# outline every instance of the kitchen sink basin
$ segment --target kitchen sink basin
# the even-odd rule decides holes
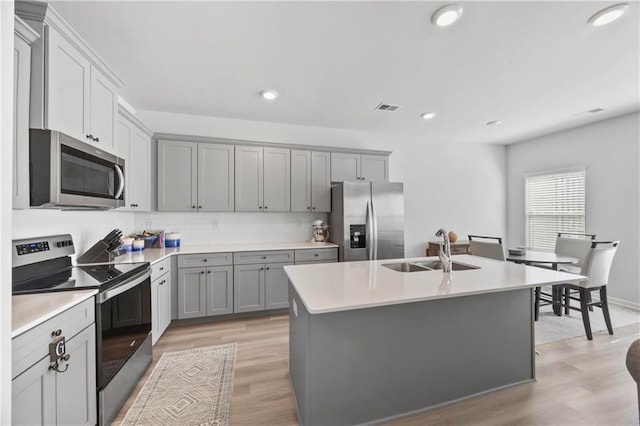
[[[437,260],[432,260],[434,261],[406,262],[385,264],[381,265],[395,271],[402,272],[419,272],[439,270],[443,270],[443,265],[441,261]],[[453,261],[452,264],[452,271],[458,271],[478,269],[481,267],[457,262]]]

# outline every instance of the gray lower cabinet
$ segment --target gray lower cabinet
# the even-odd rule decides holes
[[[284,271],[284,266],[294,264],[293,263],[278,263],[239,265],[234,266],[234,312],[238,313],[285,308],[289,307],[288,300],[288,279]]]
[[[70,357],[63,372],[56,372],[49,369],[50,363],[48,354],[12,380],[12,425],[95,425],[97,421],[96,408],[96,369],[95,326],[93,322],[90,326],[66,341],[66,352]]]
[[[229,266],[218,266],[214,267],[202,267],[180,268],[178,272],[178,319],[196,318],[201,317],[233,313],[233,268]]]
[[[171,320],[171,272],[165,272],[164,274],[151,282],[152,310],[152,344],[155,344],[170,324]]]

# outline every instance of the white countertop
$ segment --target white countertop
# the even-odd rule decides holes
[[[285,271],[309,313],[317,314],[421,301],[503,291],[540,286],[540,285],[582,281],[588,279],[583,276],[469,255],[456,255],[453,261],[481,267],[473,270],[455,271],[448,275],[440,271],[403,272],[395,271],[381,265],[387,263],[394,263],[407,261],[436,260],[436,257],[370,261],[284,266]]]
[[[118,263],[148,262],[154,263],[164,259],[169,256],[176,254],[197,254],[212,253],[235,252],[282,250],[318,249],[327,248],[337,248],[338,244],[329,243],[293,242],[273,242],[271,243],[254,243],[232,244],[226,244],[186,246],[175,248],[166,248],[158,249],[156,248],[146,249],[141,252],[133,252],[124,254],[115,258],[113,262]]]
[[[74,291],[66,291],[32,294],[18,295],[12,296],[12,332],[11,337],[14,338],[19,335],[93,296],[99,292],[96,290],[78,290]]]

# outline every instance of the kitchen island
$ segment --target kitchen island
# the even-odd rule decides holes
[[[454,261],[479,268],[445,273],[438,271],[400,272],[383,265],[431,260],[435,258],[354,262],[284,267],[289,279],[290,323],[290,379],[297,406],[299,420],[302,425],[338,425],[376,423],[408,415],[490,391],[535,380],[535,363],[532,288],[543,285],[584,280],[581,276],[461,254]]]

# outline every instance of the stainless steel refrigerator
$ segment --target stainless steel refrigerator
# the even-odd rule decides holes
[[[404,210],[403,183],[373,182],[363,182],[356,181],[339,183],[331,188],[332,208],[329,217],[329,240],[339,245],[339,261],[349,261],[370,260],[400,258],[404,258]]]

